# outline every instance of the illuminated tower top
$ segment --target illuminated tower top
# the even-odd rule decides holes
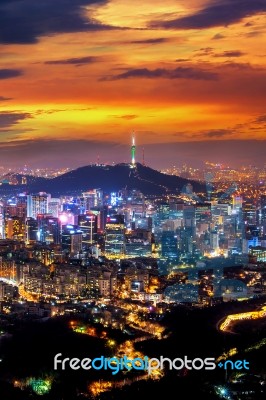
[[[135,166],[136,161],[135,160],[136,147],[135,144],[135,136],[133,133],[132,138],[131,153],[131,165],[134,166]]]

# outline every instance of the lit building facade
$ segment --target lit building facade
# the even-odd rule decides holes
[[[125,232],[124,215],[115,215],[111,217],[107,217],[107,221],[105,229],[105,252],[106,256],[116,256],[125,254]]]
[[[83,249],[86,249],[93,245],[96,241],[97,229],[97,215],[96,215],[92,213],[85,213],[87,214],[79,215],[78,218],[78,226],[82,233],[82,243]]]
[[[69,253],[76,254],[82,251],[82,232],[78,226],[76,225],[64,225],[62,228],[62,249],[68,252]]]
[[[39,214],[38,216],[37,214],[38,234],[38,241],[43,242],[47,244],[59,244],[60,242],[60,224],[59,219],[48,214]]]
[[[29,217],[37,219],[37,215],[40,214],[48,214],[48,206],[51,196],[52,195],[42,192],[41,192],[37,194],[28,195],[27,198],[27,217]]]

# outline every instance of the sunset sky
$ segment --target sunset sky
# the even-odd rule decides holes
[[[142,148],[144,148],[146,164],[158,168],[186,163],[197,165],[203,160],[225,162],[233,165],[251,164],[264,165],[266,149],[266,0],[109,0],[0,0],[0,165],[11,166],[26,164],[30,166],[76,166],[89,164],[98,161],[112,163],[129,161],[131,134],[135,131],[137,150],[137,161],[142,161]]]

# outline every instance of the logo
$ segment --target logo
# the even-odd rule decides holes
[[[82,369],[87,370],[93,369],[98,370],[112,370],[112,375],[116,375],[120,371],[140,370],[147,371],[149,375],[154,370],[160,370],[167,368],[170,370],[181,370],[185,368],[188,370],[214,370],[216,367],[215,358],[204,358],[206,359],[199,358],[189,359],[186,355],[182,358],[176,358],[172,360],[162,356],[159,358],[150,358],[146,356],[143,358],[138,357],[138,358],[131,359],[126,356],[120,358],[116,357],[109,358],[102,356],[93,359],[87,358],[82,359],[76,358],[63,358],[62,353],[57,353],[54,358],[54,369],[57,370],[59,369],[64,370],[67,368],[74,370]]]
[[[167,367],[170,370],[181,370],[184,368],[187,370],[213,370],[218,367],[225,370],[249,370],[249,362],[245,360],[235,360],[237,361],[227,360],[216,365],[215,358],[204,358],[206,359],[198,358],[191,359],[187,356],[180,358],[171,359],[161,356],[159,358],[139,357],[131,359],[126,356],[120,357],[107,357],[101,356],[93,359],[85,358],[84,359],[63,357],[62,353],[57,353],[54,358],[54,371],[59,369],[64,370],[68,368],[73,370],[77,370],[81,369],[86,370],[94,369],[95,370],[112,370],[112,375],[116,375],[120,371],[142,370],[147,371],[149,375],[155,370],[162,370]]]
[[[249,362],[245,360],[238,360],[234,361],[230,360],[228,360],[223,363],[224,362],[219,362],[218,367],[225,370],[249,370]]]

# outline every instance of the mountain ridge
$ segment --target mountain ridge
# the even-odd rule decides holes
[[[133,167],[129,164],[106,165],[85,165],[54,178],[50,178],[26,177],[30,183],[22,185],[4,185],[0,186],[0,193],[15,191],[35,193],[40,191],[50,193],[54,196],[61,194],[72,194],[96,188],[102,189],[105,192],[116,192],[123,189],[133,190],[134,189],[139,190],[146,195],[160,195],[170,193],[180,193],[188,183],[192,184],[193,188],[195,192],[205,192],[205,187],[202,183],[177,176],[171,175],[167,175],[151,168],[138,163]],[[22,175],[15,175],[20,183],[22,179]]]

